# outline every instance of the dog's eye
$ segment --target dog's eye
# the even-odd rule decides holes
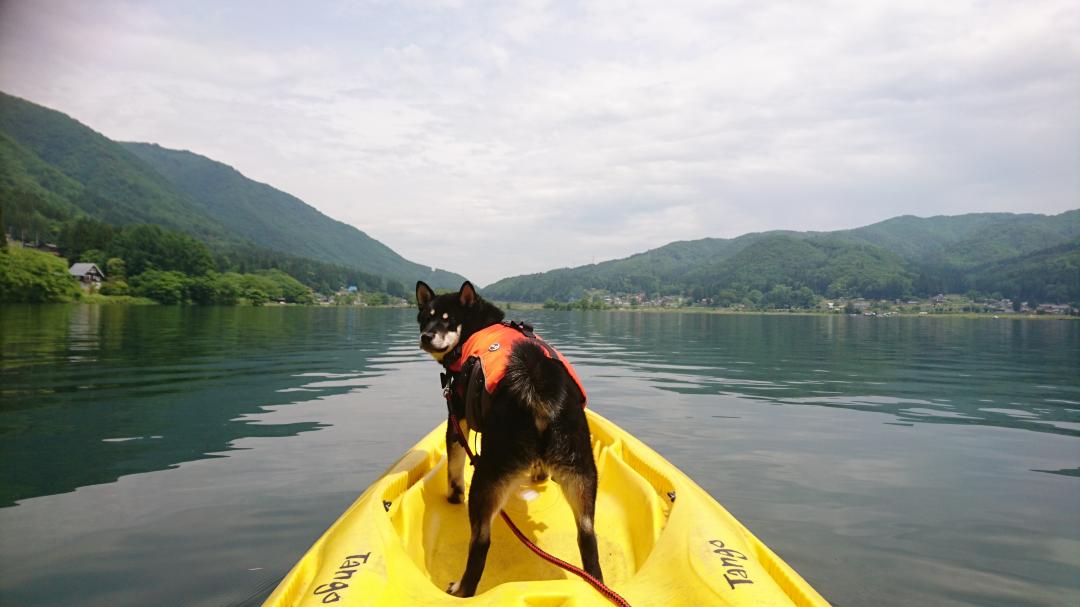
[[[442,315],[442,319],[445,320],[449,319],[449,317],[448,313],[443,313]]]
[[[430,310],[430,315],[433,316],[436,314],[436,311],[433,309]]]

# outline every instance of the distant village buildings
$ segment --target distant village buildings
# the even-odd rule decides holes
[[[21,240],[13,238],[9,235],[5,234],[5,238],[11,246],[36,250],[54,255],[60,256],[59,247],[53,243],[41,243]]]

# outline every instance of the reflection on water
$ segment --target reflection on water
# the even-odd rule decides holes
[[[617,375],[628,371],[659,389],[686,394],[726,394],[778,403],[805,404],[880,412],[893,416],[896,423],[959,423],[999,426],[1080,436],[1080,357],[1077,352],[1079,323],[1064,321],[1041,322],[977,319],[843,317],[622,313],[581,317],[552,318],[550,329],[568,342],[562,349],[591,365],[615,367]]]
[[[961,319],[601,313],[545,315],[536,323],[578,366],[590,388],[591,403],[664,454],[722,502],[836,605],[1075,605],[1080,593],[1080,360],[1080,323]]]
[[[708,490],[836,605],[1074,605],[1080,584],[1080,322],[1047,321],[557,312],[529,311],[526,317],[575,364],[589,390],[591,406],[649,443]],[[435,364],[417,349],[412,311],[344,308],[202,308],[80,306],[0,306],[0,569],[0,605],[224,604],[261,596],[370,482],[443,416]]]
[[[253,315],[251,309],[96,306],[27,306],[4,308],[0,395],[4,401],[0,423],[4,465],[0,474],[0,507],[33,496],[53,494],[114,480],[123,475],[169,468],[188,460],[219,456],[243,437],[289,436],[319,428],[318,422],[254,423],[246,416],[269,406],[291,403],[363,387],[365,378],[383,372],[374,368],[393,340],[380,316],[344,309],[332,314],[297,314],[295,309],[271,308]],[[332,375],[335,381],[318,381]]]

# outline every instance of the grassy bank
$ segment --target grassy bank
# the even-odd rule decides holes
[[[98,293],[84,293],[81,297],[77,298],[73,303],[90,304],[112,304],[135,305],[159,305],[158,302],[148,298],[128,295],[105,295]]]

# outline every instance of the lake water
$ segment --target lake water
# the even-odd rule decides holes
[[[697,481],[837,606],[1061,605],[1080,604],[1080,322],[997,319],[875,318],[529,311],[521,314],[574,362],[590,393],[590,406],[642,439]],[[416,348],[412,310],[284,307],[247,308],[71,306],[0,307],[0,602],[4,605],[224,605],[258,601],[341,512],[408,447],[445,417],[434,363]]]

